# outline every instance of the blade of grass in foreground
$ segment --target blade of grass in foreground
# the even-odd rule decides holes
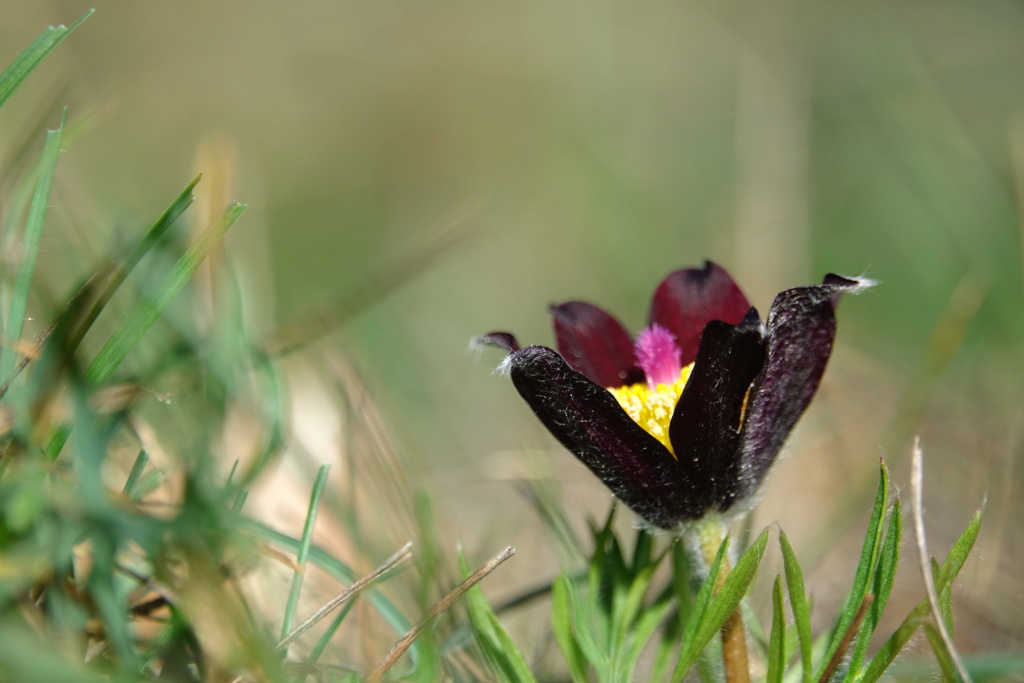
[[[330,467],[327,463],[320,468],[313,486],[300,544],[296,558],[297,570],[294,572],[282,622],[281,637],[284,638],[291,630],[304,578],[304,572],[308,557],[320,499],[325,488]]]
[[[45,29],[35,41],[16,58],[0,77],[0,108],[13,93],[27,78],[50,52],[51,52],[73,31],[95,11],[91,8],[79,19],[69,27],[61,25]]]
[[[59,155],[62,136],[67,116],[65,109],[58,129],[47,132],[39,168],[39,174],[29,209],[24,236],[21,241],[22,253],[12,294],[7,326],[4,332],[7,342],[0,355],[0,378],[7,378],[13,372],[18,352],[14,345],[21,337],[47,206]]]
[[[706,606],[698,612],[698,605],[710,598],[711,587],[716,581],[724,556],[724,543],[715,559],[708,577],[699,592],[691,619],[698,618],[697,624],[693,627],[688,623],[684,633],[683,646],[687,648],[685,654],[681,656],[672,678],[675,683],[681,680],[697,660],[706,646],[737,607],[748,589],[766,549],[769,531],[765,529],[739,559],[722,586]]]
[[[855,574],[853,586],[832,633],[830,645],[822,661],[821,667],[813,678],[821,681],[826,669],[841,646],[844,636],[856,617],[866,595],[878,561],[885,529],[885,514],[888,506],[889,480],[887,467],[881,462],[880,469],[880,480],[860,559]]]
[[[522,683],[537,683],[530,671],[525,659],[518,648],[501,625],[478,585],[474,586],[467,591],[465,598],[468,614],[477,643],[480,647],[494,674],[502,681]],[[459,562],[463,574],[469,574],[469,569],[464,556],[460,553]]]
[[[193,202],[195,198],[193,191],[202,177],[201,173],[191,181],[116,268],[72,332],[68,341],[68,348],[72,351],[76,349],[103,309],[131,272],[167,232],[171,226]]]
[[[900,626],[881,647],[864,672],[857,680],[858,683],[874,683],[886,672],[898,654],[914,634],[930,612],[930,603],[925,599],[909,614]],[[941,592],[950,585],[962,569],[980,530],[982,512],[978,510],[968,526],[954,544],[936,576],[936,589]]]
[[[785,533],[780,531],[780,542],[784,562],[786,581],[790,597],[790,602],[800,646],[801,656],[802,679],[803,683],[810,683],[813,666],[812,661],[813,645],[810,620],[810,612],[805,590],[802,570]]]
[[[194,244],[180,258],[155,291],[134,308],[101,349],[85,373],[85,378],[90,386],[99,386],[108,379],[183,288],[200,264],[218,243],[246,208],[243,204],[231,203],[218,221],[208,227]],[[47,444],[46,451],[49,456],[55,459],[65,444],[71,429],[66,426],[55,430]]]
[[[114,294],[141,260],[158,242],[176,220],[194,200],[193,189],[203,176],[199,175],[183,190],[171,205],[143,237],[119,263],[110,262],[101,267],[88,278],[67,301],[62,309],[44,331],[37,336],[34,343],[35,349],[39,350],[62,321],[67,321],[70,330],[65,341],[67,354],[73,353]],[[0,387],[0,401],[5,396],[10,385],[31,360],[32,356],[24,356]],[[104,283],[97,293],[92,293],[100,282]],[[83,313],[78,311],[91,299]],[[78,319],[71,320],[72,315]]]

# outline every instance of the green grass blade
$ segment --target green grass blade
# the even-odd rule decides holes
[[[193,190],[201,179],[200,174],[190,182],[126,256],[109,277],[101,290],[92,302],[89,308],[79,321],[69,336],[67,343],[69,351],[75,350],[111,298],[146,254],[148,254],[174,223],[194,201],[195,197]]]
[[[902,513],[900,501],[896,499],[890,514],[889,527],[884,540],[877,569],[872,584],[872,592],[874,599],[861,624],[854,649],[847,668],[852,672],[859,672],[865,659],[872,636],[880,621],[894,583],[899,560],[899,552],[902,539]]]
[[[363,594],[374,606],[377,611],[389,625],[397,637],[409,631],[412,625],[399,609],[378,590],[373,588]],[[357,573],[340,560],[321,548],[313,546],[309,548],[308,561],[314,563],[342,582],[351,583],[359,577]],[[239,527],[269,542],[283,547],[297,554],[301,541],[270,528],[259,522],[242,517],[238,520]],[[420,660],[419,644],[414,642],[408,652],[414,664]]]
[[[833,629],[830,645],[821,663],[821,667],[814,676],[814,680],[820,680],[824,674],[827,667],[840,647],[843,637],[856,617],[868,589],[880,552],[884,529],[883,521],[888,504],[889,486],[889,478],[887,468],[881,462],[880,471],[880,480],[872,513],[867,530],[861,556],[855,574],[853,586],[836,624]]]
[[[922,622],[932,613],[927,598],[915,607],[898,628],[882,646],[876,654],[864,672],[858,679],[858,683],[875,683],[888,669],[898,654],[912,637]],[[962,569],[964,564],[980,530],[982,512],[978,510],[965,530],[952,547],[936,576],[936,589],[941,593],[947,589]]]
[[[21,240],[22,252],[13,288],[7,324],[4,333],[7,342],[0,351],[0,379],[6,379],[13,372],[17,359],[18,351],[12,344],[21,338],[48,202],[53,179],[60,153],[60,147],[67,114],[65,110],[58,128],[47,132],[39,167],[39,172],[28,213],[25,231]]]
[[[785,618],[784,601],[781,580],[777,575],[773,587],[773,610],[768,652],[768,668],[766,678],[766,683],[781,683],[786,664],[785,649]]]
[[[696,660],[697,654],[690,655],[696,649],[698,653],[702,648],[693,647],[698,630],[704,620],[710,604],[714,587],[718,580],[731,538],[726,536],[719,548],[708,572],[694,600],[686,621],[680,641],[681,653],[672,677],[673,683],[681,681]]]
[[[944,683],[961,683],[961,679],[957,674],[956,669],[951,655],[938,629],[931,623],[923,623],[923,629],[927,639],[936,657]]]
[[[783,556],[786,581],[790,598],[790,602],[800,646],[803,683],[810,683],[813,670],[813,647],[809,605],[807,600],[802,570],[785,533],[780,531],[780,544]]]
[[[91,386],[98,386],[107,380],[186,284],[200,264],[219,242],[245,209],[245,205],[231,203],[218,221],[208,227],[178,261],[156,290],[133,309],[101,349],[84,375]],[[52,458],[56,458],[65,444],[70,431],[68,427],[62,427],[55,431],[47,443],[46,452]]]
[[[575,589],[571,579],[564,574],[560,574],[555,580],[552,586],[552,628],[555,641],[567,664],[573,681],[577,683],[585,683],[589,680],[588,673],[587,659],[573,631],[573,626],[576,616],[574,593]]]
[[[40,634],[31,632],[24,622],[7,621],[0,626],[5,636],[0,639],[0,668],[6,681],[59,681],[63,683],[102,683],[111,681],[112,677],[106,674],[88,669],[83,665],[71,662],[64,655],[60,648],[40,648]],[[112,680],[127,680],[122,675]]]
[[[767,545],[768,533],[766,528],[739,559],[720,589],[700,616],[691,641],[682,643],[687,652],[680,659],[673,676],[673,681],[678,682],[695,663],[706,645],[719,630],[741,601],[754,577]],[[723,551],[721,547],[714,563],[720,568]],[[705,585],[713,585],[710,574]],[[699,612],[695,609],[691,619]],[[690,629],[688,624],[684,637]]]
[[[474,585],[464,596],[470,620],[477,642],[498,680],[511,683],[536,683],[522,654],[500,624],[478,585]],[[460,556],[460,564],[464,575],[468,577],[470,573],[464,558]]]
[[[139,480],[149,461],[149,457],[145,450],[140,450],[123,487],[122,491],[125,495],[134,500],[138,499],[135,493]]]
[[[227,231],[245,210],[246,205],[231,203],[219,220],[207,228],[179,260],[158,288],[134,309],[102,348],[85,373],[86,379],[94,386],[100,385],[109,378],[191,278],[198,267],[221,240]]]
[[[343,605],[326,629],[311,651],[305,662],[305,671],[296,679],[297,683],[301,683],[307,680],[305,673],[311,671],[318,661],[329,644],[337,630],[357,601],[353,600]]]
[[[0,77],[0,109],[13,93],[54,49],[73,31],[92,14],[94,10],[90,9],[79,19],[69,27],[61,25],[46,28],[35,41],[16,58]]]
[[[980,508],[975,514],[968,526],[952,547],[935,578],[937,591],[941,592],[950,585],[962,569],[965,562],[974,545],[981,527],[982,517]]]
[[[293,575],[289,593],[282,622],[281,636],[282,640],[291,632],[304,577],[304,570],[308,560],[309,550],[312,544],[312,537],[320,501],[327,482],[330,466],[325,464],[320,467],[312,489],[306,517],[296,559],[297,568]]]

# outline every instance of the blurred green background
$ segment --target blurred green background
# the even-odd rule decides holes
[[[876,278],[881,286],[841,304],[839,342],[826,382],[765,491],[755,524],[779,523],[807,552],[821,554],[818,595],[849,577],[829,574],[831,549],[816,546],[841,519],[855,526],[869,508],[878,457],[887,457],[896,483],[906,482],[911,437],[920,432],[925,446],[927,521],[939,556],[987,496],[987,515],[978,553],[963,578],[960,637],[965,651],[1008,650],[1024,647],[1024,534],[1021,474],[1024,322],[1020,201],[1024,194],[1024,5],[1006,1],[741,2],[556,0],[503,3],[457,0],[224,1],[55,0],[7,5],[0,23],[0,58],[7,64],[47,23],[71,23],[93,5],[98,11],[42,66],[0,118],[17,141],[38,125],[56,126],[62,104],[89,128],[66,147],[50,212],[96,247],[158,215],[216,149],[229,172],[230,197],[250,205],[226,244],[246,286],[249,321],[269,335],[376,282],[400,263],[409,280],[348,318],[331,338],[353,356],[386,412],[398,441],[438,500],[451,538],[519,545],[526,573],[538,538],[511,480],[527,473],[520,450],[535,451],[565,484],[567,501],[602,515],[608,496],[542,431],[506,381],[490,373],[500,356],[466,354],[468,339],[495,329],[512,330],[525,343],[552,343],[545,305],[577,297],[603,304],[634,330],[643,325],[650,292],[669,270],[711,258],[729,269],[763,314],[779,289],[817,281],[828,271]],[[40,255],[39,270],[73,269],[83,256],[57,241]],[[921,589],[908,559],[906,590],[915,604]],[[464,238],[420,270],[453,231]]]

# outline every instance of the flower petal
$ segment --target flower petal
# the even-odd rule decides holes
[[[770,311],[767,324],[767,359],[765,368],[752,387],[741,437],[741,496],[752,494],[782,447],[784,441],[816,392],[832,350],[836,326],[834,310],[841,294],[845,292],[855,293],[873,285],[871,281],[828,274],[822,285],[799,287],[785,291],[776,296]]]
[[[622,410],[612,394],[569,366],[557,352],[544,346],[529,346],[510,354],[508,361],[511,379],[519,392],[550,432],[602,480],[618,498],[653,525],[672,529],[681,520],[695,517],[691,510],[693,493],[690,482],[679,476],[678,463],[661,443],[645,431]]]
[[[558,350],[570,366],[601,387],[617,387],[643,381],[644,377],[636,362],[631,337],[618,320],[600,308],[583,302],[572,301],[549,307],[553,316]]]
[[[751,309],[738,327],[718,320],[709,322],[702,335],[693,370],[674,412],[669,428],[669,435],[683,476],[694,484],[697,498],[693,503],[700,508],[698,518],[713,507],[723,511],[729,508],[737,493],[737,482],[740,469],[739,445],[745,398],[752,382],[765,365],[764,328],[755,309]]]
[[[720,320],[733,325],[739,324],[750,309],[750,305],[745,296],[726,271],[708,260],[701,269],[683,269],[672,272],[660,283],[653,297],[649,320],[666,328],[675,335],[682,352],[682,365],[687,365],[695,360],[701,336],[707,323],[713,320]]]

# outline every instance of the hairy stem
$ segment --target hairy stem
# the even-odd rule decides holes
[[[726,683],[749,683],[750,679],[745,627],[740,606],[724,622],[721,630],[723,662]],[[724,521],[714,516],[707,516],[693,527],[695,546],[705,567],[710,567],[726,534],[727,527]],[[728,554],[724,559],[715,587],[716,592],[721,589],[733,566]]]

